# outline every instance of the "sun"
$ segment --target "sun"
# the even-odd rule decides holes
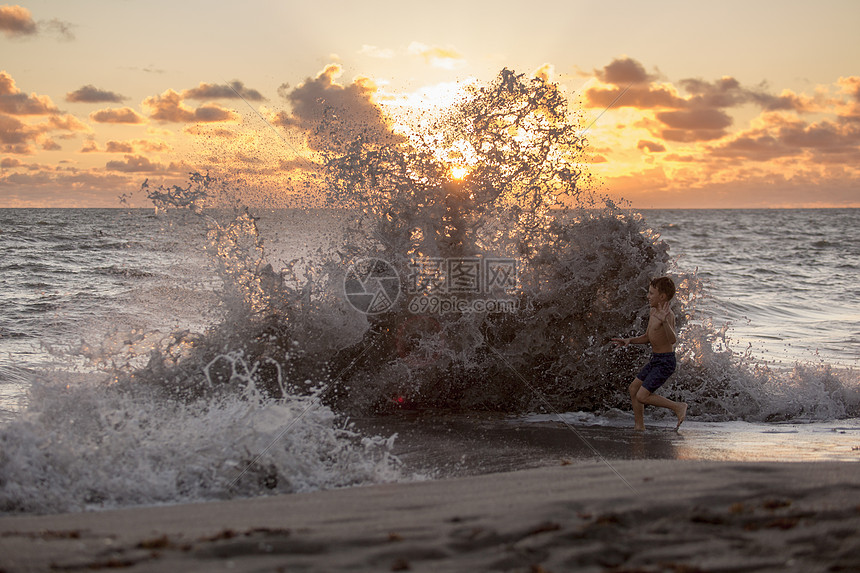
[[[452,178],[458,180],[462,180],[469,172],[468,167],[460,165],[454,165],[451,169],[451,174]]]

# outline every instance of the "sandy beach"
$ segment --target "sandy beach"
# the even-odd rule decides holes
[[[40,516],[7,516],[0,519],[0,569],[5,572],[113,569],[148,571],[557,571],[855,571],[860,569],[860,468],[856,463],[758,463],[669,460],[582,462],[510,472],[429,481],[379,485],[230,501]]]

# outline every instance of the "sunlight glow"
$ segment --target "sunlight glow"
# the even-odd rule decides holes
[[[465,166],[459,165],[454,165],[451,169],[451,174],[452,178],[458,180],[462,180],[469,172],[469,168]]]

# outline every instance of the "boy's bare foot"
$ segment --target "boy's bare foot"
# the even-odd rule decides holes
[[[685,418],[688,406],[686,403],[680,403],[678,409],[675,413],[678,418],[678,422],[675,430],[679,429]]]

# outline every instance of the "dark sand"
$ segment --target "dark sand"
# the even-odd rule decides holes
[[[860,571],[860,465],[848,462],[758,463],[641,459],[563,463],[548,467],[420,482],[390,484],[240,500],[42,516],[11,516],[0,518],[0,568],[4,571],[84,571],[100,569],[131,571],[598,571],[632,572],[761,571]]]

